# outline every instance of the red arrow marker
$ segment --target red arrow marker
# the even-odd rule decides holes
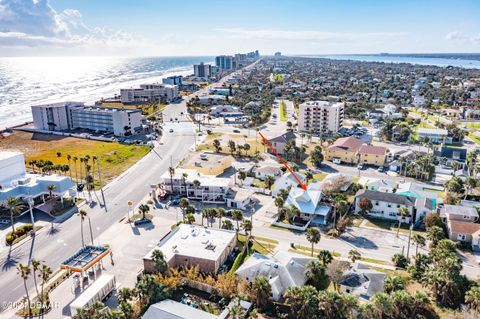
[[[261,137],[263,140],[269,147],[272,151],[282,163],[286,168],[294,177],[300,186],[303,190],[307,190],[307,186],[300,181],[300,180],[290,167],[287,164],[278,154],[274,148],[269,141],[265,138],[261,132],[258,132]]]

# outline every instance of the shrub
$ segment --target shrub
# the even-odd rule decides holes
[[[8,246],[12,245],[12,244],[15,239],[14,235],[13,235],[10,233],[8,233],[5,238],[6,242],[6,243]]]
[[[406,268],[409,262],[407,258],[402,254],[400,253],[396,253],[398,254],[393,255],[392,260],[396,267],[402,268]]]

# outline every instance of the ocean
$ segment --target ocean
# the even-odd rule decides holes
[[[111,97],[119,93],[119,89],[137,86],[144,83],[161,82],[162,78],[172,75],[188,75],[193,73],[193,64],[213,61],[213,57],[153,57],[131,58],[109,57],[36,57],[32,58],[20,57],[0,58],[0,129],[24,123],[32,120],[30,106],[40,104],[64,101],[78,101],[92,104],[99,99]]]
[[[429,65],[443,67],[452,66],[456,67],[480,69],[480,60],[469,59],[459,56],[455,58],[418,56],[398,55],[355,55],[324,55],[308,56],[310,57],[325,58],[337,60],[348,60],[368,62],[400,63],[406,63],[420,65]]]

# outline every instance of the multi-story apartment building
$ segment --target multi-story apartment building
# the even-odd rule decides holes
[[[226,71],[235,69],[237,67],[235,58],[233,56],[221,55],[222,56],[217,56],[215,59],[216,66],[220,69]]]
[[[40,130],[55,131],[79,129],[84,129],[101,132],[110,132],[117,136],[123,136],[132,134],[140,128],[142,124],[142,116],[140,110],[86,106],[82,103],[74,102],[66,102],[53,104],[32,106],[32,113],[35,128]]]
[[[333,133],[337,132],[343,126],[344,110],[344,103],[339,102],[317,101],[311,101],[300,104],[299,108],[298,125],[299,131],[305,131],[318,134]]]
[[[212,75],[212,68],[210,64],[205,64],[202,62],[199,64],[195,64],[194,67],[194,76],[197,78],[203,78],[207,79],[211,77]]]
[[[180,75],[173,75],[175,76],[170,76],[166,78],[162,79],[162,83],[164,84],[173,85],[179,85],[179,86],[183,84],[183,77]]]
[[[227,203],[227,195],[230,188],[230,178],[218,178],[214,176],[206,175],[201,174],[194,170],[184,169],[177,169],[171,177],[169,172],[166,172],[161,176],[160,181],[166,191],[170,193],[179,194],[183,195],[190,199],[197,200],[207,203]],[[186,173],[187,177],[184,177],[184,173]]]
[[[176,85],[160,84],[158,83],[154,84],[143,84],[138,88],[120,89],[121,103],[136,103],[162,101],[169,102],[176,100],[179,97],[178,88]]]
[[[325,157],[328,160],[338,163],[343,162],[341,163],[355,164],[360,163],[378,166],[383,166],[386,162],[388,151],[385,147],[369,145],[362,140],[354,137],[346,137],[338,139],[331,145],[326,148]]]

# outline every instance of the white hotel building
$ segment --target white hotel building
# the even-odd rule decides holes
[[[178,90],[178,86],[174,85],[162,84],[143,84],[138,88],[120,89],[121,103],[134,103],[153,102],[157,101],[160,102],[170,102],[176,100],[179,96]]]
[[[117,136],[122,136],[129,135],[128,132],[134,134],[137,130],[141,128],[143,118],[140,110],[86,106],[82,103],[78,102],[65,102],[43,105],[31,106],[35,129],[50,131],[56,131],[80,129],[85,129],[100,132],[110,132]]]
[[[344,110],[344,103],[339,102],[317,101],[309,101],[299,105],[298,126],[298,130],[320,134],[321,133],[335,133],[343,126]]]

